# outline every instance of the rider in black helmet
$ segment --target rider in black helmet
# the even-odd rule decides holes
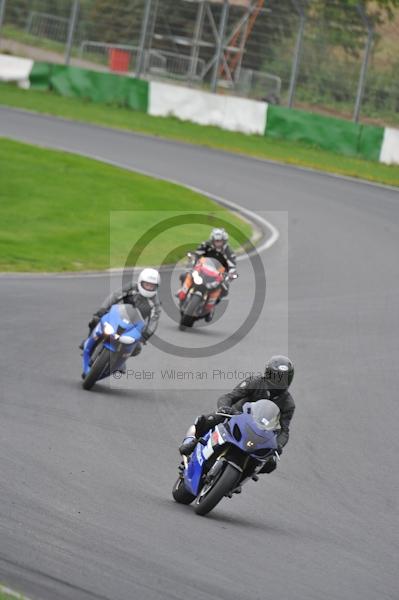
[[[237,414],[242,412],[242,407],[245,402],[252,402],[262,399],[272,400],[280,410],[280,429],[277,437],[278,445],[278,453],[281,454],[289,438],[289,428],[295,409],[295,403],[288,390],[293,380],[294,374],[294,365],[288,357],[281,355],[274,355],[266,364],[264,375],[259,377],[250,377],[244,380],[230,392],[220,397],[217,402],[217,413],[229,414]],[[223,415],[212,413],[208,415],[202,415],[197,418],[194,425],[188,431],[185,439],[179,449],[181,454],[190,455],[196,445],[198,439],[217,424],[224,420]],[[274,460],[265,465],[263,472],[270,472],[276,468],[276,464]]]
[[[209,257],[218,260],[223,266],[226,272],[230,274],[231,278],[227,277],[224,282],[222,288],[221,298],[228,296],[230,280],[237,272],[237,261],[236,256],[232,249],[228,243],[229,236],[224,228],[213,228],[209,239],[201,243],[192,254],[194,264],[202,257]],[[180,279],[182,286],[176,295],[181,302],[185,299],[189,288],[185,282],[188,273],[185,272],[180,275]]]

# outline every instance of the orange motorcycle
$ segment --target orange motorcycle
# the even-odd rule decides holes
[[[236,273],[229,274],[224,267],[217,259],[209,257],[201,257],[186,275],[182,289],[179,293],[181,319],[179,329],[184,330],[188,327],[192,327],[195,321],[203,318],[209,323],[212,319],[216,304],[220,301],[222,293],[228,288],[224,285],[227,279],[232,279],[237,277]],[[189,258],[193,256],[188,254]]]

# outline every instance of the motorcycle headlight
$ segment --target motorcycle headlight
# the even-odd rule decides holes
[[[104,334],[107,335],[111,335],[115,333],[115,331],[113,327],[110,323],[106,322],[105,321],[103,328]]]
[[[196,270],[195,272],[194,270],[193,275],[193,279],[195,284],[200,285],[203,283],[203,279]]]
[[[134,344],[135,340],[136,342],[135,338],[129,335],[125,335],[125,334],[120,336],[120,342],[123,344],[129,345]]]

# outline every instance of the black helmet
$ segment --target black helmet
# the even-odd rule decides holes
[[[291,384],[294,376],[294,366],[292,362],[288,357],[281,355],[275,355],[270,358],[265,367],[265,380],[270,384],[273,389],[282,390],[287,390]]]

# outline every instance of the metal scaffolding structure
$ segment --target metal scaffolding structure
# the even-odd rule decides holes
[[[270,11],[264,8],[265,0],[184,0],[188,2],[198,4],[194,33],[192,38],[177,36],[170,36],[169,39],[177,45],[190,48],[190,66],[188,74],[189,81],[194,81],[197,75],[200,49],[204,47],[214,49],[213,54],[201,69],[198,77],[202,80],[212,71],[211,88],[214,92],[220,83],[233,87],[239,76],[246,45],[257,18],[262,13]],[[235,23],[227,30],[229,11],[232,6],[242,9],[242,13]],[[213,43],[204,39],[204,32],[205,24],[209,26],[213,36]],[[158,34],[155,28],[153,35],[155,39],[165,39],[164,35]],[[219,19],[213,7],[218,5],[220,14]]]

